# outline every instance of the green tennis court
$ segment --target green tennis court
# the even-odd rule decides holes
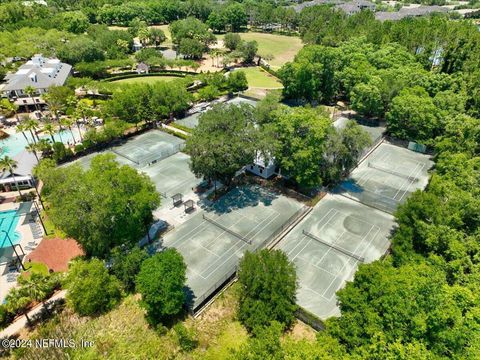
[[[215,293],[227,279],[233,275],[240,260],[247,250],[253,251],[266,245],[288,224],[305,209],[301,203],[257,186],[245,186],[232,190],[211,206],[206,206],[190,219],[166,234],[161,243],[161,247],[174,247],[182,254],[187,265],[187,283],[191,290],[193,295],[192,301],[194,309],[198,308],[208,297]]]
[[[180,152],[146,167],[141,168],[140,170],[149,176],[154,183],[158,192],[164,197],[161,207],[168,207],[172,206],[170,199],[172,196],[178,193],[185,195],[192,192],[192,189],[201,183],[202,179],[196,178],[194,174],[190,171],[189,165],[190,161],[190,156]]]
[[[394,225],[394,218],[389,214],[369,207],[339,195],[328,194],[325,198],[321,200],[309,214],[276,246],[285,251],[291,261],[296,264],[299,288],[297,294],[297,302],[301,306],[322,319],[340,314],[335,293],[348,281],[352,279],[359,264],[371,262],[381,257],[389,247],[388,237]]]
[[[433,164],[428,155],[417,153],[401,147],[386,143],[382,143],[352,172],[350,178],[345,181],[336,188],[335,192],[343,195],[367,205],[393,214],[397,207],[405,201],[411,193],[419,189],[424,189],[428,182],[428,171]]]

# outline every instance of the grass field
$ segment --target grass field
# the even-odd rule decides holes
[[[275,89],[281,88],[283,87],[281,83],[278,79],[259,67],[250,67],[246,68],[239,69],[245,72],[247,78],[248,84],[250,88]]]
[[[146,83],[151,84],[159,81],[168,82],[179,79],[181,79],[181,77],[171,76],[141,76],[137,77],[129,78],[118,80],[112,81],[112,83],[119,84],[129,84],[142,83]]]
[[[255,40],[258,44],[258,51],[260,55],[265,55],[269,54],[273,56],[273,59],[269,61],[273,69],[278,69],[288,61],[292,61],[298,52],[303,46],[300,38],[298,37],[270,34],[251,32],[239,34],[244,41],[250,41]],[[218,35],[217,38],[223,40],[224,35]]]

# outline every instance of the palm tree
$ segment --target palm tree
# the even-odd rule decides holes
[[[30,145],[30,143],[27,136],[26,135],[25,131],[28,129],[26,129],[26,125],[25,123],[21,123],[16,126],[16,133],[21,132],[27,142],[28,145]]]
[[[24,93],[28,95],[31,99],[34,105],[36,110],[38,111],[38,105],[35,101],[33,95],[34,95],[38,92],[37,91],[33,86],[29,85],[30,86],[26,86],[23,90]],[[28,106],[27,107],[28,109]]]
[[[0,102],[0,110],[5,111],[3,112],[9,113],[13,112],[17,121],[20,121],[18,117],[18,113],[17,113],[19,106],[14,103],[11,102],[7,99],[2,99]]]
[[[31,131],[30,132],[34,143],[36,143],[36,139],[38,140],[39,140],[38,133],[37,135],[37,130],[39,125],[38,121],[33,119],[28,119],[25,124],[25,130]]]
[[[17,161],[16,161],[8,156],[4,156],[0,161],[0,167],[3,172],[8,170],[10,174],[15,183],[20,196],[22,196],[18,183],[14,175],[14,171],[17,167]]]
[[[43,129],[45,133],[49,134],[52,140],[52,143],[55,143],[54,135],[56,132],[54,127],[53,124],[49,123],[48,123],[44,125]]]
[[[72,130],[72,126],[74,123],[75,122],[71,119],[69,118],[65,118],[60,120],[60,124],[63,126],[65,126],[69,129],[72,136],[72,137],[74,144],[76,144],[76,140],[74,134]]]
[[[39,159],[37,153],[37,145],[35,144],[28,144],[25,148],[27,152],[32,153],[33,153],[37,161],[37,163],[39,163]]]
[[[20,288],[12,288],[6,298],[6,306],[8,311],[12,313],[17,313],[21,309],[21,314],[25,315],[28,324],[31,324],[31,320],[28,316],[28,305],[30,305],[32,301]]]

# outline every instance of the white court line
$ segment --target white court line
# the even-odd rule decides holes
[[[370,241],[365,247],[365,251],[361,254],[363,255],[370,244],[376,237],[378,233],[381,229],[375,225],[371,224],[370,223],[371,226],[369,230],[361,240],[353,252],[354,253],[355,253],[371,231],[376,227],[378,228],[377,231]],[[337,279],[337,277],[341,280],[340,284],[341,284],[345,281],[348,276],[341,276],[346,265],[349,261],[349,259],[342,267],[335,276]],[[358,263],[361,262],[354,258],[352,258],[354,261],[353,266],[353,270],[351,271],[356,271],[357,267],[358,269]],[[324,296],[327,291],[333,284],[335,280],[335,278],[328,286],[325,290],[323,294],[324,294]]]
[[[330,217],[326,223],[324,223],[320,229],[321,231],[328,223],[329,225],[330,220],[335,216],[338,211],[334,208],[333,208],[329,210],[329,212],[323,216],[319,222],[325,218],[332,210],[335,211],[335,212],[332,217]],[[303,234],[303,238],[307,238],[308,240],[306,244],[291,260],[293,262],[298,255],[300,255],[305,248],[307,246],[308,246],[311,241],[314,241],[308,237],[304,235]],[[296,247],[291,251],[289,252],[288,256],[290,256],[290,255]],[[326,253],[331,249],[329,248]]]
[[[307,265],[310,265],[324,272],[325,272],[334,277],[337,277],[338,273],[337,275],[333,273],[328,270],[325,269],[320,266],[319,266],[307,259],[301,256],[297,256],[297,259],[299,259],[307,263]]]
[[[362,186],[374,175],[372,171],[366,171],[357,181],[357,183],[361,186]],[[387,153],[383,153],[379,158],[380,159],[374,160],[377,161],[382,162],[386,162],[390,157],[391,156]],[[366,167],[369,168],[368,163],[369,161],[366,162]],[[362,181],[362,180],[364,180],[363,184]]]
[[[299,241],[297,245],[295,245],[293,249],[288,252],[287,256],[290,257],[291,253],[298,247],[301,241],[305,238],[307,238],[304,234],[303,236],[300,241]],[[320,222],[333,211],[338,211],[334,208],[332,208],[323,216],[322,216],[318,222],[318,223],[322,223]],[[322,229],[327,223],[328,225],[329,220],[322,226]]]
[[[222,228],[216,227],[220,230],[222,230],[222,232],[205,245],[208,246],[209,246],[215,242],[219,237],[223,236],[223,235],[227,232],[221,229]],[[237,221],[236,221],[229,226],[228,227],[230,230],[230,227],[235,225],[240,222],[240,221],[244,219],[244,217],[240,215]],[[223,216],[222,214],[219,218],[222,216]]]
[[[403,181],[400,187],[395,194],[393,198],[396,199],[397,195],[402,191],[405,185],[407,185],[407,188],[412,184],[414,180],[406,179],[407,180]],[[421,164],[417,163],[407,176],[413,178],[416,173],[418,172],[417,167]],[[423,167],[420,167],[420,171],[422,168]],[[406,190],[405,191],[406,193]]]
[[[331,298],[329,299],[324,296],[321,294],[312,289],[304,284],[305,283],[300,282],[301,289],[302,288],[306,290],[314,293],[319,296],[328,301],[331,301]]]
[[[408,191],[411,185],[412,187],[413,183],[413,182],[409,184],[408,184],[407,188],[404,192],[402,196],[400,197],[399,201],[401,201]],[[426,166],[425,164],[421,164],[421,168],[419,170],[420,172],[423,171],[424,167]],[[416,178],[418,174],[419,175],[421,175],[417,172],[415,175]]]
[[[237,245],[240,241],[242,244],[240,248],[233,252],[233,254],[228,257],[225,261],[216,267],[215,270],[211,271],[209,275],[205,277],[205,279],[209,278],[216,270],[229,260],[230,260],[230,258],[236,254],[246,246],[248,245],[248,244],[241,240],[238,240]],[[279,216],[279,214],[273,218],[268,224],[270,223]],[[262,229],[262,230],[267,227],[265,225]],[[210,268],[213,264],[206,269],[204,271]],[[234,248],[234,246],[233,245],[230,249]]]
[[[222,230],[222,232],[218,235],[210,242],[207,244],[206,245],[208,246],[218,239],[219,237],[223,236],[226,232]],[[217,257],[217,260],[222,258],[222,256],[216,254],[200,244],[201,247],[211,253]],[[239,240],[233,244],[232,245],[230,248],[231,249],[235,247],[238,243],[238,241],[242,241],[240,240]],[[205,280],[206,278],[202,275],[199,273],[197,273],[201,278]],[[233,225],[237,223],[243,219],[245,217],[241,217],[238,221],[233,224]],[[187,244],[187,242],[182,243],[184,244],[179,245],[179,247],[183,245]],[[214,263],[208,267],[207,268],[207,269],[211,267]]]

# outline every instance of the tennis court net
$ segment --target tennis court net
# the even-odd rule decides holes
[[[371,162],[368,162],[368,167],[381,171],[394,175],[405,178],[411,181],[418,181],[418,178],[409,175],[403,174],[394,170],[389,169],[385,167],[375,164]]]
[[[205,220],[211,223],[234,236],[237,237],[243,241],[250,245],[252,244],[252,240],[249,239],[239,234],[224,226],[220,224],[214,220],[202,214],[204,220]]]
[[[359,256],[349,251],[337,246],[334,244],[325,241],[307,231],[303,230],[302,229],[303,234],[314,240],[315,240],[336,250],[359,261],[364,263],[364,257]]]
[[[138,160],[135,160],[131,157],[115,149],[112,149],[112,153],[113,152],[118,155],[125,158],[130,161],[138,165],[140,164]]]

